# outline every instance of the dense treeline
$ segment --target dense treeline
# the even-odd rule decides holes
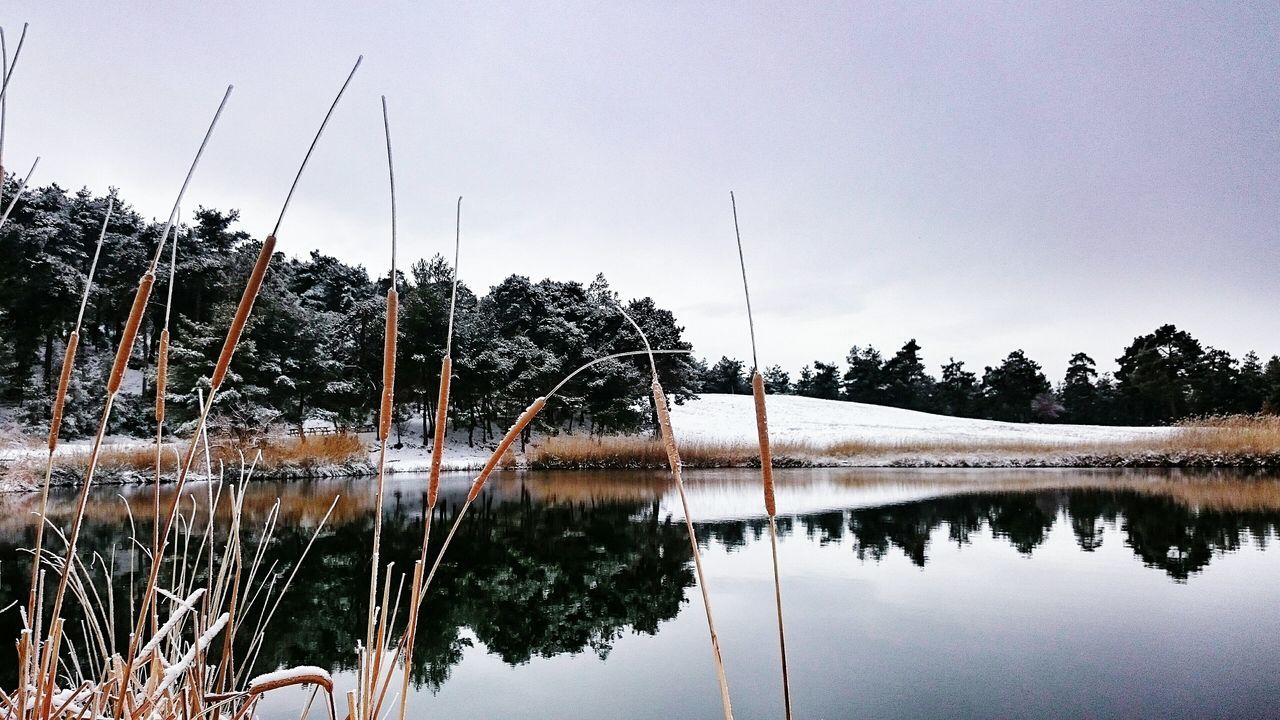
[[[950,358],[936,378],[927,372],[920,345],[912,338],[890,357],[870,346],[853,346],[843,363],[814,361],[794,377],[776,365],[764,371],[769,392],[857,401],[953,415],[1004,420],[1104,424],[1159,424],[1199,415],[1280,411],[1280,356],[1263,363],[1254,352],[1237,359],[1168,324],[1135,339],[1120,355],[1116,373],[1098,373],[1094,359],[1082,352],[1072,356],[1062,382],[1052,385],[1039,364],[1017,349],[981,374]],[[365,269],[313,251],[307,259],[276,257],[213,419],[217,428],[244,436],[316,418],[354,427],[369,422],[379,386],[387,277],[371,278]],[[485,442],[568,372],[590,359],[640,346],[613,305],[619,301],[602,276],[587,285],[511,275],[481,297],[459,282],[451,421],[472,442]],[[16,407],[25,423],[44,426],[67,335],[73,323],[108,199],[53,186],[28,190],[0,235],[0,404]],[[170,401],[177,421],[189,420],[260,244],[237,226],[237,213],[200,208],[181,229],[173,301]],[[71,438],[91,432],[101,409],[102,387],[139,277],[154,253],[163,224],[146,221],[117,197],[85,318],[63,432]],[[439,255],[416,263],[398,278],[401,306],[397,388],[397,433],[431,436],[453,276],[450,265]],[[573,384],[541,415],[539,428],[603,433],[641,429],[652,423],[645,362],[626,358],[600,364]],[[167,252],[131,365],[132,382],[117,405],[112,432],[149,434],[154,360],[165,309]],[[727,357],[709,366],[684,354],[659,357],[661,380],[678,402],[699,392],[749,393],[748,365]],[[645,297],[626,304],[659,348],[691,350],[672,314]],[[5,198],[17,188],[9,179]]]
[[[222,429],[248,435],[274,424],[298,424],[315,417],[355,426],[368,422],[380,384],[387,276],[371,279],[365,269],[313,251],[305,260],[276,256],[215,412]],[[637,336],[616,310],[618,300],[602,276],[588,285],[512,275],[480,296],[460,282],[453,351],[452,426],[475,443],[492,438],[526,406],[577,366],[606,354],[642,347]],[[108,200],[83,190],[72,194],[55,185],[26,192],[0,236],[0,402],[15,406],[31,425],[45,424],[66,337],[73,324]],[[180,232],[173,297],[169,398],[178,421],[191,419],[197,387],[204,386],[261,243],[236,227],[237,213],[200,208]],[[89,434],[100,412],[105,378],[137,283],[156,248],[164,223],[147,222],[117,197],[88,305],[64,428],[68,437]],[[401,308],[396,396],[399,432],[432,433],[453,268],[438,256],[414,263],[398,280]],[[566,388],[540,419],[543,428],[606,431],[631,430],[649,423],[648,361],[627,357],[599,364]],[[114,432],[150,433],[155,356],[164,316],[168,269],[167,249],[130,368],[135,370],[115,414]],[[646,297],[626,304],[657,348],[689,348],[673,315]],[[681,401],[696,391],[693,360],[683,354],[659,357],[659,370],[669,394]],[[421,414],[421,427],[406,420]],[[5,198],[17,189],[9,182]]]
[[[951,415],[1012,421],[1061,422],[1092,424],[1161,424],[1196,416],[1280,411],[1280,357],[1273,356],[1264,364],[1254,351],[1237,360],[1228,353],[1205,345],[1171,324],[1134,339],[1119,358],[1117,372],[1098,374],[1094,359],[1082,352],[1071,355],[1064,379],[1053,387],[1039,364],[1017,349],[996,365],[985,367],[980,377],[952,357],[942,368],[940,379],[927,373],[919,345],[913,338],[889,358],[872,346],[854,346],[847,354],[845,366],[819,361],[802,368],[794,382],[788,372],[775,365],[762,371],[770,393],[856,401]],[[701,389],[706,392],[750,393],[747,374],[751,369],[742,362],[726,357],[701,371]]]

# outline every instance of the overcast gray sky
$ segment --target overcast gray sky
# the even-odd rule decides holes
[[[1139,3],[451,3],[367,2],[60,3],[5,0],[0,15],[12,48],[23,20],[32,24],[10,95],[6,165],[23,172],[35,154],[43,155],[36,182],[103,190],[115,184],[144,216],[163,218],[225,84],[237,86],[186,203],[241,209],[245,229],[260,238],[269,229],[310,135],[357,54],[366,59],[299,190],[280,236],[280,249],[299,256],[314,248],[384,274],[389,226],[379,95],[388,95],[396,150],[402,253],[414,258],[449,251],[455,197],[465,195],[461,276],[480,291],[511,273],[586,281],[602,271],[624,297],[648,295],[675,312],[701,355],[750,357],[727,191],[736,190],[764,365],[842,359],[850,345],[871,343],[888,353],[914,335],[933,370],[952,355],[979,371],[1020,346],[1058,379],[1071,352],[1088,351],[1107,370],[1131,338],[1170,321],[1235,354],[1280,351],[1280,5],[1273,2]]]

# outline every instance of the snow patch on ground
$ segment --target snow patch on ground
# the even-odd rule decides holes
[[[827,446],[846,441],[870,442],[888,445],[908,443],[1024,443],[1066,445],[1121,442],[1169,437],[1176,429],[1165,427],[1126,427],[1014,423],[953,417],[861,403],[782,395],[769,397],[767,401],[769,432],[773,443],[806,443],[817,446]],[[678,439],[682,441],[754,445],[757,441],[753,398],[747,395],[705,394],[698,399],[671,407],[672,424]]]

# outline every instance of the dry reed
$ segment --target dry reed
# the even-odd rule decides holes
[[[13,197],[8,205],[5,209],[3,215],[0,215],[0,228],[3,228],[26,187],[27,184],[38,165],[40,160],[40,156],[37,156],[27,174],[21,181]],[[1,181],[3,176],[0,176]]]
[[[458,263],[460,252],[460,216],[462,197],[457,200],[455,231],[455,257],[453,268],[452,286],[445,349],[442,359],[435,419],[426,503],[424,510],[424,527],[419,559],[414,566],[411,585],[409,611],[403,640],[404,650],[403,669],[399,708],[399,720],[404,720],[407,706],[407,696],[422,595],[423,571],[426,564],[434,509],[437,502],[447,420],[452,368],[451,354],[458,282]],[[390,147],[388,138],[388,154]]]
[[[362,58],[358,58],[329,108],[301,163],[283,203],[274,228],[267,236],[241,298],[211,378],[209,394],[197,417],[192,441],[178,470],[176,483],[179,497],[188,477],[198,449],[198,440],[205,429],[208,417],[226,375],[236,348],[248,320],[274,250],[277,234],[302,174],[332,114],[360,64]],[[159,572],[167,549],[169,534],[177,517],[178,505],[175,499],[161,529],[159,551],[152,556],[151,567],[141,600],[136,629],[125,660],[126,676],[131,672],[136,659],[136,641],[142,634],[142,625],[155,598]],[[123,696],[117,703],[116,715],[123,713]]]
[[[63,568],[54,600],[52,617],[59,616],[73,564],[80,529],[83,519],[83,511],[93,479],[98,454],[101,449],[114,401],[117,395],[148,299],[164,244],[180,203],[232,91],[232,87],[228,86],[190,166],[161,236],[161,241],[146,272],[141,279],[125,329],[122,334],[109,380],[103,410],[90,454],[78,505],[79,509],[72,521]],[[39,618],[35,618],[34,627],[39,630]]]
[[[765,506],[769,522],[776,615],[779,643],[785,719],[791,720],[792,712],[780,580],[780,570],[778,554],[778,533],[776,523],[776,504],[767,416],[767,403],[763,377],[760,372],[750,295],[734,193],[730,190],[735,236],[742,279],[750,334],[753,364],[751,381]]]
[[[43,550],[44,522],[53,470],[54,456],[58,442],[68,389],[74,365],[74,360],[79,342],[79,336],[84,314],[108,225],[114,208],[114,197],[109,201],[88,273],[76,321],[68,338],[60,373],[58,386],[51,411],[51,420],[47,444],[48,452],[41,492],[39,515],[42,521],[37,527],[33,550],[33,560],[31,574],[31,587],[27,608],[28,618],[35,618],[40,584],[39,559]]]
[[[380,704],[373,701],[377,679],[381,676],[382,648],[386,645],[387,615],[386,593],[389,589],[391,567],[389,566],[382,605],[377,604],[382,526],[382,506],[385,489],[385,462],[390,430],[392,426],[398,326],[398,296],[396,290],[396,235],[397,231],[394,168],[387,102],[383,95],[382,104],[389,179],[391,218],[391,259],[390,282],[386,300],[382,378],[378,431],[379,447],[374,508],[374,522],[365,643],[359,651],[358,665],[360,669],[361,687],[358,697],[361,717],[367,720],[374,720],[378,716]],[[377,622],[380,606],[382,622]]]
[[[675,481],[685,517],[687,530],[704,607],[715,668],[720,689],[724,720],[732,720],[733,716],[728,685],[704,572],[701,563],[701,555],[684,487],[679,449],[671,425],[667,401],[659,379],[652,347],[644,331],[626,311],[619,305],[617,309],[642,339],[651,368],[651,389],[661,437],[672,475]]]

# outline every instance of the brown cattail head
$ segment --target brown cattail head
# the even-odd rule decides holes
[[[753,375],[752,382],[763,484],[765,504],[768,515],[773,518],[776,514],[772,463],[768,430],[764,382],[761,374],[757,369]]]
[[[149,272],[142,277],[123,333],[120,342],[108,383],[107,389],[109,396],[118,393],[130,357],[155,278],[153,273]]]
[[[474,501],[481,491],[486,481],[508,449],[519,435],[545,406],[547,402],[547,397],[539,397],[522,413],[503,438],[474,482],[468,495],[468,502]]]
[[[427,503],[428,508],[433,508],[436,503],[438,493],[447,415],[451,375],[452,361],[451,356],[447,355],[443,358],[435,423],[430,474]]]
[[[224,379],[236,347],[244,329],[261,286],[276,244],[275,235],[269,235],[264,242],[250,277],[243,293],[232,324],[228,331],[224,345],[214,370],[211,381],[211,392],[218,390]]]
[[[162,424],[165,420],[168,359],[170,336],[168,328],[162,330],[160,337],[157,363],[156,376],[155,415],[157,424]]]
[[[398,319],[398,295],[394,287],[388,290],[386,305],[386,324],[385,328],[382,388],[379,427],[379,438],[385,442],[388,437],[392,422]]]
[[[51,454],[56,448],[62,420],[65,402],[77,347],[79,335],[78,331],[73,331],[68,338],[61,370],[57,392],[52,409],[52,415],[48,441],[48,449]]]
[[[669,411],[665,394],[655,374],[652,384],[652,389],[659,426],[662,435],[664,447],[673,473],[678,471],[681,461],[671,425]]]

